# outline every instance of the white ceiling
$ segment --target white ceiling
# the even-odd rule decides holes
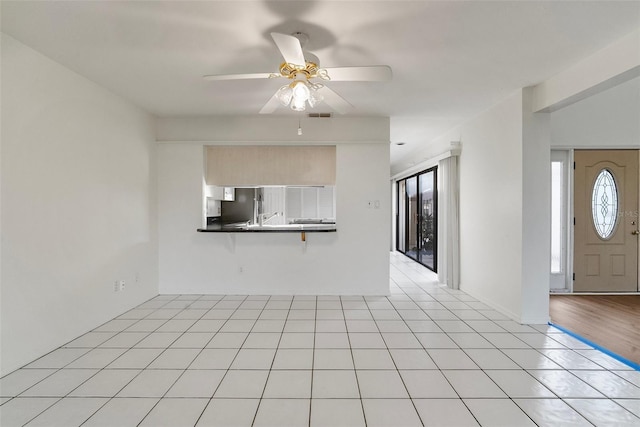
[[[90,1],[1,1],[2,31],[158,116],[191,115],[255,115],[283,81],[277,80],[206,82],[200,77],[207,74],[274,72],[282,60],[268,33],[302,31],[311,36],[307,49],[316,54],[324,67],[388,64],[394,69],[391,83],[331,82],[327,84],[356,107],[349,115],[391,117],[391,163],[400,161],[445,131],[494,104],[521,87],[537,84],[640,27],[640,2],[634,1],[513,1],[243,1]],[[313,112],[328,112],[324,104]],[[275,114],[293,114],[281,108]],[[393,144],[402,140],[404,147]]]

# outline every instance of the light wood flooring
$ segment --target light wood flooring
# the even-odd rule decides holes
[[[640,295],[551,295],[550,300],[550,312],[551,322],[567,329],[633,362],[640,364]]]

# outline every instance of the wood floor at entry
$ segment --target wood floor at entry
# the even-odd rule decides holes
[[[551,322],[569,330],[633,362],[640,364],[640,295],[551,295],[550,300],[550,312]]]

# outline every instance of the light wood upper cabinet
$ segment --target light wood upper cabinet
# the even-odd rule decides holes
[[[230,186],[303,185],[335,185],[336,167],[336,146],[206,146],[206,167],[205,176],[207,185]]]

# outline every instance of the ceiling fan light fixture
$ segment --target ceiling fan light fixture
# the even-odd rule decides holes
[[[276,94],[276,96],[282,105],[287,106],[289,105],[293,97],[293,89],[289,86],[291,85],[285,85],[280,88]]]
[[[293,111],[305,111],[307,101],[312,108],[324,98],[316,92],[315,87],[304,80],[297,80],[289,84],[281,87],[276,94],[276,97],[281,104],[285,106],[289,106]]]
[[[299,80],[292,83],[293,100],[297,103],[303,103],[309,99],[310,95],[310,91],[309,87],[306,82]]]
[[[295,100],[292,100],[291,106],[290,106],[293,111],[303,112],[306,108],[304,101],[301,102],[294,99]]]
[[[324,100],[324,97],[313,88],[310,91],[309,100],[308,98],[309,105],[313,108],[318,104]]]
[[[310,90],[308,86],[305,81],[298,80],[291,84],[292,88],[292,92],[291,109],[295,111],[305,111],[306,107],[306,103],[309,99],[310,94]]]

